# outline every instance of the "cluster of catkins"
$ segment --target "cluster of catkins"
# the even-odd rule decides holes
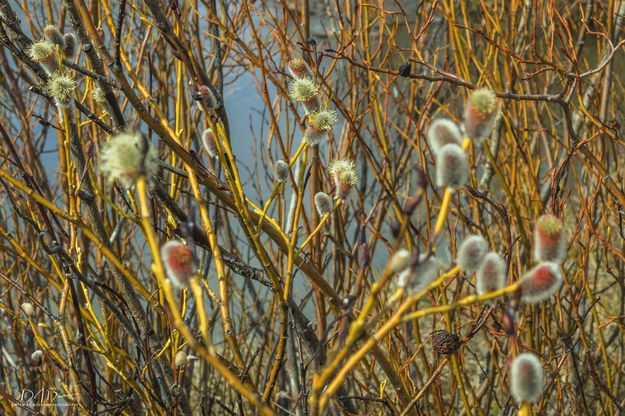
[[[474,91],[470,96],[464,111],[463,125],[459,126],[449,119],[438,119],[432,122],[428,131],[428,141],[436,160],[436,184],[451,191],[465,184],[469,177],[469,164],[465,149],[471,140],[478,145],[490,135],[500,112],[496,97],[490,90],[483,88]],[[566,238],[562,223],[557,217],[548,214],[540,217],[535,223],[534,244],[534,259],[538,264],[521,278],[516,298],[525,303],[536,303],[544,301],[558,292],[563,281],[559,264],[565,256]],[[490,251],[488,242],[481,236],[473,235],[467,237],[459,247],[456,261],[460,269],[467,275],[476,274],[476,291],[479,296],[503,289],[507,284],[507,264],[496,251]],[[398,275],[397,286],[418,291],[430,284],[439,275],[439,263],[433,255],[417,255],[402,249],[393,254],[389,263],[389,269]],[[535,403],[541,398],[543,384],[543,369],[539,358],[534,353],[522,353],[513,360],[510,371],[511,382],[509,391],[518,403]]]
[[[69,74],[62,71],[59,64],[62,58],[73,59],[77,50],[77,41],[74,33],[66,33],[62,35],[58,29],[53,25],[49,25],[43,28],[44,39],[32,44],[28,52],[30,58],[41,65],[49,76],[46,87],[48,94],[54,98],[57,104],[62,107],[66,107],[73,98],[76,87],[76,82]]]
[[[535,223],[534,240],[534,259],[538,264],[523,276],[519,284],[518,296],[522,302],[530,304],[543,302],[558,292],[562,283],[562,277],[559,264],[565,256],[566,238],[562,222],[555,216],[549,214],[540,217]],[[488,252],[488,243],[480,236],[473,235],[465,239],[458,251],[457,263],[466,274],[476,272],[476,290],[479,295],[499,290],[506,286],[506,265],[502,258],[496,252]],[[539,358],[534,353],[522,353],[513,360],[510,373],[510,392],[518,403],[535,403],[540,399],[543,385],[543,369]]]
[[[470,140],[479,145],[483,140],[489,137],[496,121],[500,114],[500,109],[496,97],[492,91],[486,88],[481,88],[472,92],[465,107],[462,128],[451,120],[443,118],[436,119],[431,124],[428,130],[428,141],[436,159],[436,184],[440,187],[446,187],[451,191],[465,184],[469,177],[469,165],[467,155],[463,148],[465,144],[462,139],[463,131],[467,142]]]

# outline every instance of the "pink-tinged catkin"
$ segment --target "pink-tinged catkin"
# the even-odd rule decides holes
[[[521,298],[525,303],[538,303],[546,300],[558,292],[563,280],[559,265],[551,262],[544,262],[539,264],[523,276],[520,284]]]
[[[201,138],[203,146],[206,151],[211,158],[214,158],[218,156],[218,151],[213,132],[209,127],[203,131]]]
[[[167,276],[174,285],[179,288],[183,288],[187,286],[190,280],[197,270],[197,266],[195,262],[192,249],[188,246],[177,240],[170,240],[161,247],[161,255]]]
[[[428,142],[434,154],[438,154],[443,146],[447,144],[453,144],[460,145],[462,140],[460,130],[457,124],[448,119],[441,118],[435,120],[431,123],[427,134],[428,138]]]
[[[492,91],[487,88],[481,88],[472,92],[465,107],[464,116],[464,127],[466,136],[479,143],[484,139],[489,137],[496,121],[499,116],[500,112],[499,104],[495,95]]]
[[[298,78],[313,77],[312,71],[306,62],[301,58],[296,58],[288,62],[287,67],[288,71],[293,77]]]
[[[476,279],[476,290],[478,295],[482,295],[499,290],[505,286],[506,268],[506,264],[499,254],[490,251],[485,257],[477,272]]]
[[[347,159],[334,159],[329,165],[328,172],[333,178],[336,189],[335,199],[346,199],[354,185],[356,184],[359,178],[355,171],[355,166],[353,162]]]
[[[541,396],[543,389],[543,368],[540,359],[534,353],[522,353],[513,360],[510,371],[510,391],[517,403],[537,403]]]
[[[489,249],[487,241],[483,237],[476,235],[471,235],[463,241],[458,250],[457,258],[456,260],[462,271],[467,274],[475,272],[480,266]]]
[[[562,222],[556,216],[549,214],[541,216],[536,222],[534,233],[534,256],[536,261],[547,261],[557,263],[561,262],[565,255],[566,245],[566,237]]]
[[[464,185],[467,181],[469,177],[469,168],[467,156],[463,149],[459,146],[455,144],[448,144],[442,147],[436,158],[436,174],[437,186],[442,187],[448,187],[454,189]]]

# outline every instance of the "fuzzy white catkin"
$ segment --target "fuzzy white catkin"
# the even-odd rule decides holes
[[[471,235],[464,240],[459,247],[456,261],[464,273],[473,273],[478,269],[484,259],[489,248],[486,240],[482,236],[476,235]]]
[[[187,363],[187,355],[184,351],[180,350],[180,352],[179,350],[175,356],[174,360],[175,368],[179,368],[183,366]]]
[[[395,252],[391,258],[389,264],[389,269],[395,273],[398,273],[403,271],[409,267],[411,262],[411,255],[409,251],[405,249],[400,249]]]
[[[523,302],[532,304],[542,302],[548,299],[559,291],[563,280],[559,265],[551,262],[544,262],[539,264],[527,273],[525,274],[520,283],[520,286]]]
[[[525,402],[530,403],[535,403],[541,398],[543,387],[543,368],[539,358],[534,353],[522,353],[515,358],[512,363],[510,373],[510,391],[515,400],[519,403]]]
[[[455,144],[448,144],[442,147],[436,158],[436,172],[437,186],[442,187],[458,188],[466,183],[469,177],[469,168],[467,155],[461,147]]]
[[[323,192],[318,192],[314,198],[315,207],[320,217],[327,213],[331,212],[333,205],[333,201],[331,197],[327,194]]]
[[[424,289],[438,277],[440,266],[439,260],[434,256],[428,256],[425,254],[420,254],[417,266],[405,269],[400,275],[397,283],[399,287],[408,287],[412,293],[417,293]]]
[[[275,162],[274,168],[275,180],[279,181],[280,182],[284,182],[288,180],[289,174],[289,165],[283,160],[279,160]]]
[[[137,132],[125,132],[112,137],[103,147],[101,154],[101,171],[113,180],[117,180],[120,184],[127,188],[131,188],[138,177],[143,172],[147,178],[151,178],[156,174],[158,167],[158,161],[156,149],[150,142],[144,140],[141,134]],[[144,144],[148,149],[143,149]]]
[[[27,317],[32,317],[34,314],[34,308],[32,304],[28,302],[26,302],[21,304],[21,308],[24,313]]]
[[[430,125],[427,135],[429,144],[432,150],[435,154],[439,153],[443,146],[447,144],[455,144],[460,145],[462,138],[458,125],[451,120],[444,118],[440,118],[433,121]]]
[[[488,293],[498,290],[504,287],[505,283],[505,278],[506,264],[499,254],[490,251],[485,257],[477,272],[476,285],[476,290],[478,295],[482,295]]]
[[[201,140],[204,148],[210,157],[214,158],[218,156],[218,151],[214,135],[211,129],[207,127],[203,132],[201,136]]]

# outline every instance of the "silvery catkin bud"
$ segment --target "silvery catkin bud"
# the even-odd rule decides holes
[[[284,182],[288,180],[289,176],[289,164],[282,160],[279,160],[275,162],[274,166],[274,170],[275,180],[279,182]]]
[[[499,290],[505,286],[505,281],[506,263],[500,256],[500,255],[494,252],[490,252],[485,257],[477,272],[476,283],[476,290],[478,295],[481,295]]]
[[[389,269],[395,273],[398,273],[403,271],[409,267],[411,263],[411,255],[409,251],[405,249],[400,249],[395,252],[391,258],[389,262]]]
[[[187,362],[187,355],[183,350],[179,350],[175,356],[174,359],[174,364],[176,368],[179,368],[184,366]]]
[[[63,36],[64,45],[63,50],[64,55],[69,59],[73,59],[78,49],[77,44],[78,43],[76,37],[73,33],[65,33]]]
[[[454,189],[464,185],[467,181],[469,177],[469,168],[467,156],[464,150],[459,146],[455,144],[448,144],[442,147],[436,158],[436,172],[437,186],[442,187],[448,187]]]
[[[203,131],[201,138],[203,146],[207,152],[210,157],[213,158],[217,157],[218,153],[217,147],[212,129],[208,128]]]
[[[449,119],[440,118],[433,121],[429,127],[427,135],[429,144],[434,154],[438,154],[443,146],[447,144],[453,144],[460,145],[462,140],[461,134],[458,125]]]
[[[27,317],[32,317],[34,314],[34,308],[32,304],[28,302],[26,302],[21,304],[21,308],[24,313]]]
[[[484,139],[489,137],[496,121],[500,113],[499,103],[497,102],[497,98],[493,92],[487,88],[481,88],[472,92],[465,107],[464,118],[464,126],[466,135],[478,143]]]
[[[519,404],[523,402],[531,403],[535,403],[541,398],[543,387],[543,368],[539,358],[534,353],[522,353],[513,360],[510,373],[510,390],[513,397]]]
[[[478,235],[471,235],[464,240],[458,249],[457,260],[456,260],[461,269],[465,273],[473,273],[478,269],[485,257],[489,247],[487,241],[482,237]]]
[[[327,213],[331,213],[333,206],[333,201],[331,197],[327,194],[323,192],[319,192],[314,196],[314,201],[316,209],[320,217]]]
[[[550,261],[541,263],[525,274],[520,283],[521,298],[526,303],[538,303],[546,300],[558,292],[563,280],[559,265]]]
[[[31,355],[31,360],[33,361],[33,365],[36,366],[42,365],[41,364],[43,360],[43,352],[40,350],[35,350]]]
[[[537,261],[548,261],[558,263],[564,258],[566,246],[566,238],[562,222],[558,218],[550,214],[541,216],[535,223],[534,241],[535,245],[534,250],[534,256]]]

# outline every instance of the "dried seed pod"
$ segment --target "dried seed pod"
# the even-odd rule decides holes
[[[455,334],[448,332],[444,330],[440,330],[433,333],[432,339],[433,349],[435,353],[444,355],[448,355],[452,354],[457,351],[461,344],[461,340],[459,336]]]
[[[316,209],[320,217],[327,213],[331,213],[333,206],[333,201],[331,197],[327,194],[323,192],[318,192],[315,196],[314,200]]]
[[[24,313],[27,317],[31,317],[34,316],[34,312],[35,313],[33,305],[30,303],[26,302],[21,304],[21,308]]]
[[[464,185],[467,181],[469,177],[469,168],[467,156],[464,150],[459,146],[455,144],[448,144],[442,147],[436,158],[436,172],[437,186],[442,187],[448,187],[454,189]]]
[[[276,181],[281,182],[285,182],[288,180],[289,176],[289,164],[282,160],[279,160],[275,162],[274,169],[274,177]]]
[[[395,273],[401,272],[410,267],[412,261],[411,254],[408,250],[404,249],[400,249],[395,252],[391,258],[388,265],[389,269]]]
[[[546,300],[559,291],[563,280],[559,265],[550,261],[541,263],[525,274],[520,283],[521,299],[526,303],[538,303]]]
[[[535,224],[534,241],[535,245],[534,250],[534,256],[537,261],[546,261],[558,263],[564,258],[566,247],[566,238],[562,222],[558,218],[550,214],[539,217]]]
[[[177,240],[170,240],[161,247],[161,255],[167,276],[176,287],[183,288],[187,286],[190,280],[197,270],[197,266],[195,262],[192,249],[188,246]]]
[[[543,368],[539,358],[534,353],[522,353],[515,358],[512,363],[510,373],[510,391],[515,400],[519,403],[526,402],[531,403],[535,403],[541,398],[543,387]]]
[[[481,265],[488,251],[488,243],[484,238],[478,235],[471,235],[463,241],[458,250],[457,258],[456,260],[462,271],[467,274],[475,272]]]
[[[449,119],[441,118],[435,120],[431,123],[427,134],[428,138],[428,142],[434,154],[438,154],[444,145],[451,144],[461,145],[462,139],[458,125]]]
[[[500,113],[499,103],[497,102],[497,98],[493,92],[487,88],[481,88],[472,92],[465,107],[464,118],[464,127],[466,135],[478,143],[490,136],[495,123]]]
[[[506,263],[500,256],[500,255],[494,252],[490,252],[485,257],[477,272],[476,285],[476,290],[478,295],[482,295],[488,293],[499,290],[505,286],[505,281]]]

